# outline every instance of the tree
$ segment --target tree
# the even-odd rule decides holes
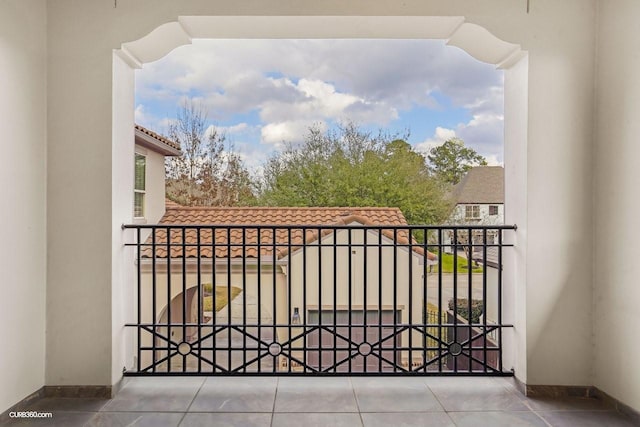
[[[451,138],[441,145],[431,149],[427,157],[434,173],[442,181],[453,185],[457,184],[468,170],[475,166],[483,166],[487,165],[486,159],[471,148],[465,147],[464,142],[458,138]]]
[[[288,144],[285,150],[272,156],[265,165],[263,182],[259,199],[262,204],[276,206],[384,206],[400,208],[410,224],[438,223],[446,217],[451,207],[445,197],[444,186],[430,175],[423,155],[417,152],[403,139],[390,136],[380,132],[375,135],[362,131],[352,122],[335,131],[323,132],[316,126],[311,127],[302,144],[298,146]]]
[[[252,180],[239,155],[233,151],[233,146],[225,146],[226,138],[215,126],[208,126],[207,112],[202,105],[191,100],[186,100],[179,109],[175,121],[169,125],[169,138],[180,144],[182,152],[181,156],[167,158],[165,165],[167,180],[167,197],[183,205],[190,206],[231,206],[249,204],[255,199]]]

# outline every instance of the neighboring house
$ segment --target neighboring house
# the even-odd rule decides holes
[[[332,322],[334,312],[338,323],[362,324],[367,319],[368,328],[351,328],[353,342],[376,342],[378,334],[391,337],[392,329],[379,326],[379,320],[386,324],[408,323],[410,311],[414,323],[419,323],[426,305],[418,295],[423,295],[425,265],[437,264],[437,257],[414,240],[410,241],[407,230],[373,229],[364,226],[405,226],[407,222],[399,208],[289,207],[184,207],[171,203],[159,223],[163,225],[217,225],[213,239],[213,228],[172,229],[170,242],[167,241],[167,229],[158,228],[155,235],[148,238],[141,253],[142,288],[141,301],[156,301],[141,307],[143,321],[167,322],[169,307],[172,323],[197,323],[199,315],[213,325],[264,324],[266,328],[253,328],[253,334],[268,342],[283,343],[297,334],[295,323],[317,323],[321,315],[324,323]],[[242,292],[219,313],[198,313],[198,283],[240,288]],[[317,346],[320,340],[331,339],[335,335],[315,332],[291,343],[292,353],[303,359],[302,345]],[[197,328],[174,327],[169,334],[166,330],[158,332],[176,343],[194,341]],[[221,331],[216,334],[217,347],[228,347],[227,340],[247,340],[241,333]],[[405,331],[383,342],[383,346],[399,346],[409,340],[409,331]],[[408,363],[408,352],[398,350],[395,356],[404,364]],[[318,364],[316,352],[308,352],[308,365]],[[353,359],[354,369],[362,368],[364,356]],[[238,366],[239,361],[223,359],[218,365]],[[279,357],[278,367],[286,369],[289,358]],[[367,369],[377,369],[376,358],[369,358]],[[321,229],[299,228],[304,225],[338,227]],[[422,352],[412,356],[413,363],[421,363]],[[414,330],[413,340],[418,343],[423,336]],[[149,334],[141,339],[148,346],[152,342]],[[156,335],[157,348],[167,343]],[[294,324],[293,328],[268,325]],[[408,267],[395,270],[394,263]],[[256,345],[257,341],[250,339],[247,346]],[[148,362],[151,355],[147,353],[142,362]],[[293,228],[279,228],[274,233],[273,225]],[[171,363],[182,364],[181,357]],[[186,364],[196,362],[195,357]],[[209,353],[209,360],[216,357]],[[323,360],[325,366],[331,361]]]
[[[133,196],[134,202],[133,215],[135,223],[155,223],[160,220],[165,211],[165,156],[179,156],[181,152],[179,144],[139,125],[135,125],[135,158],[134,181],[134,192]]]
[[[487,226],[504,224],[504,168],[499,166],[478,166],[469,170],[458,184],[453,189],[452,196],[455,206],[453,211],[448,220],[450,225]],[[497,232],[493,230],[487,234],[487,243],[496,243]],[[444,245],[450,245],[453,241],[452,233],[447,233],[444,237]],[[458,238],[458,243],[466,244],[468,240],[464,230]],[[482,241],[482,236],[474,235],[474,242],[478,243]]]

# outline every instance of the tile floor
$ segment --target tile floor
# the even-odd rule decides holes
[[[561,426],[634,426],[632,420],[596,399],[527,399],[515,389],[511,379],[501,378],[428,377],[424,378],[354,377],[319,378],[233,377],[171,377],[141,378],[127,378],[123,389],[112,400],[45,398],[31,404],[23,410],[53,413],[52,419],[13,419],[8,426],[139,426],[144,427],[181,426],[188,427],[211,426],[287,426],[298,427],[329,426],[471,426],[476,427]]]

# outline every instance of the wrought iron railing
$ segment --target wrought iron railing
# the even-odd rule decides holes
[[[174,225],[125,225],[136,263],[135,316],[125,327],[132,329],[135,352],[134,364],[125,373],[129,375],[341,375],[370,375],[393,374],[440,375],[452,374],[511,375],[503,366],[504,330],[513,326],[504,322],[502,264],[506,233],[513,233],[515,226],[388,226]]]

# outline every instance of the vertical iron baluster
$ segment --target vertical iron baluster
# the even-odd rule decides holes
[[[167,254],[166,258],[167,266],[167,322],[166,320],[167,328],[167,344],[166,342],[167,350],[167,372],[171,372],[171,358],[169,357],[171,353],[172,319],[172,315],[171,304],[172,300],[171,287],[172,280],[171,279],[171,273],[172,255],[171,251],[172,247],[171,242],[171,230],[173,229],[168,226],[166,230],[167,238]],[[152,229],[154,235],[156,229]],[[154,251],[154,259],[155,257],[155,249]]]
[[[472,360],[473,350],[473,342],[472,319],[472,285],[473,253],[473,240],[472,229],[470,228],[467,230],[468,234],[468,251],[467,255],[468,285],[468,332],[469,354],[469,364],[468,369],[470,373],[472,370],[473,358]]]
[[[212,243],[212,253],[211,257],[212,267],[212,323],[212,346],[213,350],[212,354],[213,360],[213,366],[212,371],[217,372],[217,335],[216,331],[217,325],[216,317],[217,313],[216,309],[217,305],[217,297],[216,293],[217,285],[217,263],[216,228],[211,227]]]
[[[457,261],[458,259],[457,255],[458,251],[458,229],[454,227],[453,232],[454,242],[453,265],[453,327],[454,337],[453,342],[458,343],[457,332],[458,334],[457,325],[457,305],[458,301],[457,294],[457,285],[458,265]],[[457,356],[453,357],[454,372],[457,372],[458,363],[457,362]]]
[[[353,287],[352,278],[353,273],[352,266],[353,260],[352,260],[354,253],[352,243],[352,228],[348,228],[347,244],[348,254],[348,324],[348,345],[349,349],[348,370],[349,373],[352,373],[352,352],[354,351],[353,347],[352,336],[352,285]]]
[[[322,315],[323,311],[322,298],[322,293],[323,289],[322,282],[322,232],[323,228],[318,228],[317,232],[318,232],[317,242],[318,242],[318,302],[319,316],[319,334],[320,334],[318,355],[319,363],[319,372],[322,372],[322,358],[323,354],[322,349],[322,339],[324,331],[322,329]]]
[[[141,288],[142,290],[141,261],[141,252],[142,248],[141,243],[141,228],[136,228],[136,247],[137,251],[136,255],[137,261],[137,308],[138,306],[137,315],[137,345],[138,349],[137,350],[136,371],[140,373],[141,365],[141,354],[142,356],[141,348],[142,344],[141,340],[142,332],[141,328],[142,318],[141,320],[142,302],[141,300],[142,296]],[[155,257],[155,254],[151,255]]]
[[[246,228],[243,226],[241,230],[242,234],[242,279],[243,293],[242,291],[243,299],[243,328],[242,326],[243,335],[243,370],[246,374],[247,352],[247,344],[246,339],[247,335],[247,325],[246,308],[247,310],[246,301],[246,297],[248,290],[246,272],[246,259],[247,255],[246,246]]]
[[[261,329],[262,323],[261,308],[262,304],[261,299],[261,275],[262,271],[261,266],[262,261],[261,252],[261,239],[262,231],[261,227],[256,227],[257,239],[257,323],[258,341],[257,345],[258,347],[257,356],[259,357],[258,362],[258,373],[262,372],[261,368],[262,354],[262,340]],[[274,258],[275,260],[275,253]]]
[[[287,252],[289,260],[287,264],[287,285],[288,315],[287,319],[288,329],[289,353],[289,359],[287,363],[287,370],[289,373],[292,371],[293,355],[293,350],[294,346],[292,338],[292,328],[291,324],[292,320],[292,301],[291,262],[291,258],[292,248],[291,244],[292,236],[292,232],[291,227],[287,227]]]
[[[503,250],[502,230],[498,230],[498,290],[497,288],[498,296],[498,352],[499,372],[503,372],[503,360],[502,355],[503,351],[502,332],[502,264],[502,248]]]
[[[277,257],[277,228],[273,226],[273,230],[272,237],[273,237],[272,244],[273,263],[272,274],[272,309],[273,331],[273,342],[279,342],[277,334],[277,330],[276,326],[277,320],[277,273],[276,275],[277,267],[276,261]],[[272,363],[274,371],[278,369],[278,356],[272,356]],[[291,259],[291,255],[292,254],[288,253],[289,262],[288,263],[289,265]]]
[[[422,362],[425,375],[427,371],[427,338],[427,320],[428,310],[427,299],[428,295],[427,290],[428,258],[428,231],[426,227],[423,230],[423,266],[422,271],[423,285],[422,312],[423,310],[422,321],[423,331],[422,338],[423,357]]]
[[[438,246],[439,250],[438,257],[438,304],[437,308],[438,326],[438,372],[443,373],[442,360],[442,353],[443,343],[448,344],[443,340],[442,325],[443,310],[442,307],[442,294],[443,290],[442,281],[443,256],[445,252],[445,248],[443,244],[443,229],[438,227]]]
[[[333,298],[333,365],[335,366],[337,362],[337,306],[336,308],[337,302],[337,246],[338,230],[335,226],[333,229]],[[334,373],[338,373],[338,369],[336,366],[334,369]]]
[[[304,337],[303,342],[303,366],[304,364],[303,372],[307,372],[307,344],[308,340],[307,331],[308,322],[307,315],[307,249],[306,235],[307,229],[304,227],[302,227],[302,237],[303,241],[302,245],[303,253],[303,273],[302,277],[303,293],[303,312],[301,315],[303,321],[302,321]]]
[[[182,342],[186,342],[187,338],[186,329],[186,316],[187,308],[186,299],[187,301],[186,282],[187,275],[186,268],[186,261],[187,257],[186,250],[186,228],[182,227],[182,292]],[[186,355],[182,355],[182,372],[186,372]]]
[[[227,236],[227,304],[227,312],[228,316],[227,321],[227,329],[228,333],[227,342],[227,357],[228,363],[227,368],[227,372],[232,372],[232,339],[231,341],[232,330],[231,289],[232,278],[231,271],[232,267],[231,262],[232,257],[231,234],[231,226],[226,226]]]
[[[408,246],[408,286],[409,284],[408,293],[408,327],[409,334],[408,338],[409,342],[409,348],[408,369],[411,373],[413,370],[413,328],[413,287],[414,286],[413,279],[413,256],[412,231],[409,227],[407,230]]]
[[[198,367],[197,372],[200,373],[202,372],[202,352],[201,348],[202,346],[201,339],[202,341],[201,322],[201,314],[203,309],[202,296],[201,266],[201,258],[202,254],[201,249],[201,228],[197,228],[197,261],[197,306],[198,304],[197,313],[197,318],[196,325],[197,323],[198,349]]]
[[[363,227],[363,312],[364,334],[364,341],[368,343],[367,313],[368,315],[368,303],[367,290],[368,286],[367,263],[367,249],[368,244],[367,241],[368,229],[365,227]],[[369,355],[365,355],[364,360],[363,369],[366,374],[367,368],[368,359]]]
[[[398,308],[397,301],[397,274],[398,264],[397,253],[398,249],[397,244],[397,228],[394,228],[393,231],[393,268],[393,321],[394,327],[393,331],[394,335],[393,340],[393,350],[394,372],[397,372],[398,364],[397,356],[398,350],[398,332],[397,327],[398,319],[397,312]]]
[[[487,371],[487,337],[488,339],[487,330],[487,315],[488,311],[487,288],[487,229],[483,229],[483,256],[482,289],[483,297],[482,295],[483,305],[483,351],[483,369],[486,374]]]
[[[382,331],[382,326],[383,322],[382,313],[383,313],[382,298],[383,289],[382,284],[382,248],[383,230],[382,228],[378,228],[378,274],[378,343],[379,359],[378,357],[379,372],[383,372],[382,363],[383,352]]]
[[[152,326],[153,330],[152,339],[152,371],[156,373],[156,364],[157,360],[156,349],[156,344],[157,322],[156,315],[157,317],[156,306],[157,270],[156,235],[156,229],[152,227]],[[168,334],[167,338],[168,346],[169,346],[170,335]],[[169,358],[168,362],[170,362]]]

